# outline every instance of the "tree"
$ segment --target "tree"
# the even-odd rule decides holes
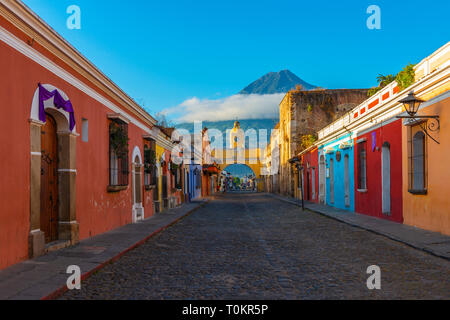
[[[414,64],[408,64],[396,75],[391,74],[384,76],[386,75],[379,74],[377,78],[378,87],[371,88],[368,92],[368,97],[372,96],[388,85],[394,81],[396,81],[401,91],[407,88],[415,82],[415,75]]]
[[[174,125],[172,121],[168,120],[165,114],[161,112],[160,112],[155,115],[155,120],[157,121],[157,125],[167,128],[174,127]]]
[[[368,91],[368,95],[369,97],[372,96],[385,87],[391,83],[395,80],[396,80],[396,75],[392,75],[392,74],[385,75],[379,74],[377,77],[378,87],[374,87],[372,88]]]
[[[395,80],[396,76],[391,74],[389,74],[385,76],[381,74],[379,74],[377,78],[377,82],[379,83],[379,87],[383,88]]]

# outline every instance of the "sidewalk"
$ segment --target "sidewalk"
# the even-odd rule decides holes
[[[156,234],[167,228],[205,204],[207,200],[202,199],[158,214],[137,224],[130,224],[94,237],[84,240],[74,246],[49,253],[38,258],[22,262],[4,270],[0,271],[0,300],[32,300],[56,298],[67,290],[66,285],[67,278],[71,275],[65,273],[69,265],[76,265],[80,267],[83,280],[106,265],[118,259],[124,254],[142,244]]]
[[[421,229],[410,226],[389,221],[365,215],[347,211],[320,204],[305,202],[305,208],[315,212],[353,226],[367,230],[405,244],[417,249],[419,249],[439,257],[450,260],[450,237],[442,234]],[[286,197],[276,194],[267,193],[267,194],[282,201],[289,202],[296,205],[301,205],[301,201],[296,199]]]

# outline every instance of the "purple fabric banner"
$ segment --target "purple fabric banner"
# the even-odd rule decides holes
[[[374,152],[376,148],[376,132],[372,132],[372,151]]]
[[[70,100],[65,101],[61,95],[56,89],[50,92],[46,89],[39,83],[39,117],[40,121],[45,122],[46,118],[44,106],[44,102],[54,97],[54,105],[57,109],[61,109],[61,108],[65,111],[69,113],[69,123],[70,121],[69,128],[71,132],[75,126],[75,120],[73,107]]]

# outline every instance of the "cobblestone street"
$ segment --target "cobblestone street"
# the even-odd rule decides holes
[[[361,229],[356,228],[309,211],[302,212],[299,207],[262,194],[228,194],[224,196],[218,196],[208,204],[134,250],[129,252],[116,262],[107,266],[83,282],[81,290],[68,292],[60,299],[450,299],[450,262]],[[378,265],[381,269],[381,290],[368,290],[366,268],[371,265]]]

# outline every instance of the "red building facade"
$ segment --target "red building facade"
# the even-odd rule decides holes
[[[402,124],[400,119],[392,118],[376,126],[358,133],[358,137],[353,140],[356,147],[354,150],[355,181],[359,181],[364,173],[361,173],[361,153],[365,156],[366,162],[362,167],[367,169],[365,175],[366,185],[364,189],[360,189],[357,182],[355,185],[355,212],[402,223],[403,222],[402,205]]]
[[[303,191],[304,199],[307,201],[318,203],[319,196],[319,187],[318,154],[318,149],[315,147],[305,151],[302,156],[303,178]]]
[[[144,178],[144,146],[150,139],[158,141],[161,137],[152,130],[156,121],[110,80],[39,18],[19,2],[1,2],[0,7],[0,97],[4,114],[0,119],[0,127],[3,133],[0,137],[0,144],[4,150],[0,165],[5,169],[0,180],[0,270],[18,262],[43,254],[54,241],[65,242],[68,246],[82,240],[154,215],[154,192]],[[118,142],[117,135],[127,137],[127,150],[119,153]],[[47,91],[60,98],[46,99],[41,106],[40,94]],[[73,113],[61,108],[57,101],[72,104]],[[181,191],[175,190],[172,194],[180,201]]]

